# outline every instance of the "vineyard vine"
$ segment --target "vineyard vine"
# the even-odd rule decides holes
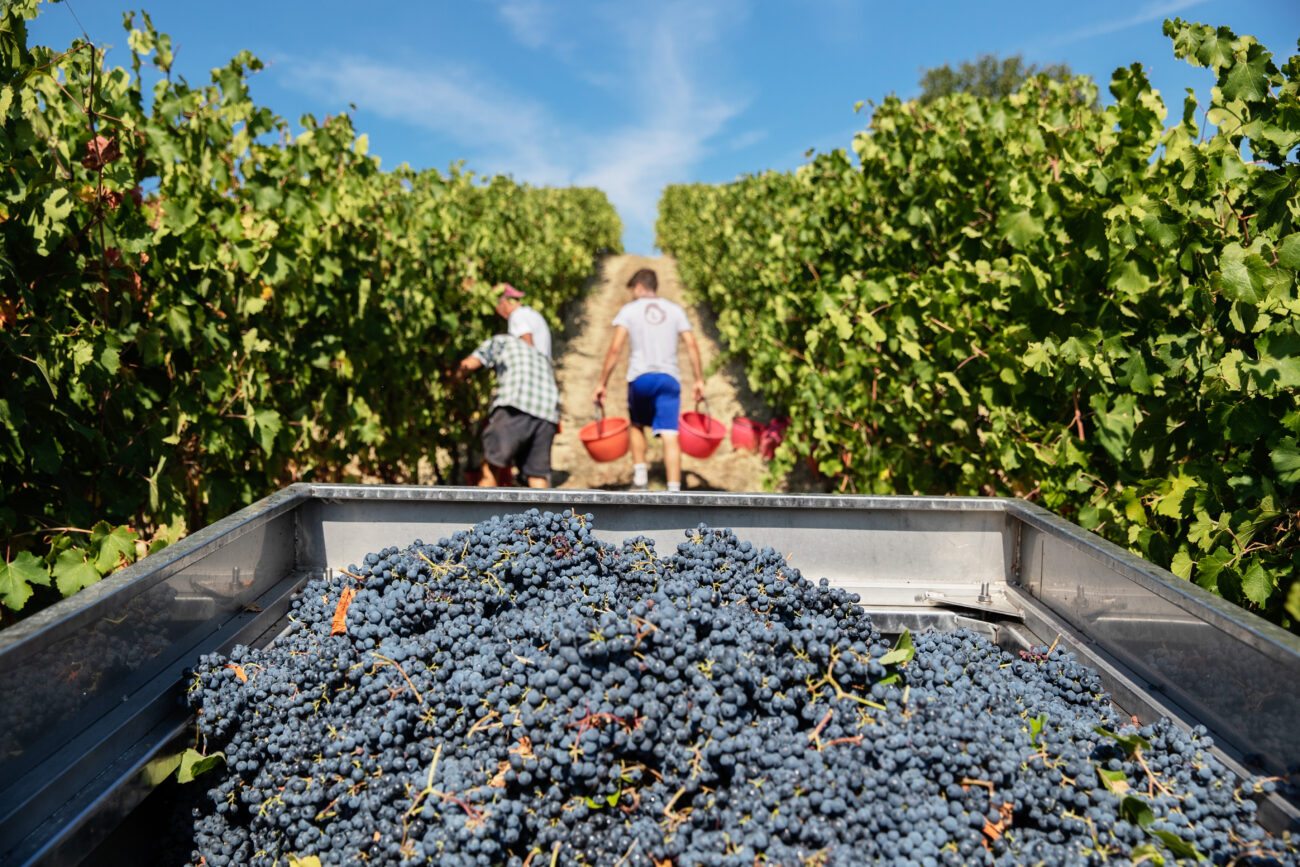
[[[892,98],[873,108],[869,128],[853,140],[856,162],[843,150],[817,156],[793,172],[767,172],[721,186],[685,185],[666,189],[657,227],[661,248],[675,256],[685,284],[719,310],[718,329],[759,393],[794,419],[773,469],[777,475],[807,456],[843,490],[879,493],[999,494],[1029,498],[1294,631],[1300,621],[1300,306],[1296,276],[1300,268],[1300,163],[1300,55],[1280,64],[1252,37],[1176,19],[1164,23],[1177,57],[1212,70],[1218,80],[1202,126],[1190,91],[1168,129],[1165,104],[1138,64],[1116,70],[1110,85],[1113,103],[1099,110],[1095,85],[1085,77],[1059,83],[1040,76],[1006,99],[991,101],[957,93],[924,105]]]
[[[471,440],[482,392],[450,388],[443,377],[478,341],[499,328],[488,302],[492,282],[508,279],[558,326],[558,307],[582,293],[599,255],[620,249],[621,224],[603,193],[592,189],[541,189],[461,171],[381,170],[347,116],[303,119],[300,133],[249,97],[248,79],[262,64],[246,51],[212,74],[211,85],[193,86],[174,74],[172,43],[146,16],[126,17],[131,69],[106,67],[103,48],[84,40],[61,52],[28,44],[26,22],[37,14],[38,0],[14,0],[0,12],[0,504],[0,531],[7,542],[0,571],[0,616],[69,594],[177,536],[297,479],[338,479],[349,465],[390,480],[410,479],[421,459]]]

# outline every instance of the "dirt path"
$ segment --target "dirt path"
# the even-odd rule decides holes
[[[692,323],[706,372],[719,353],[717,336],[710,321],[697,310],[684,304],[674,261],[669,257],[617,256],[605,260],[603,277],[574,320],[567,322],[562,346],[557,346],[556,373],[563,403],[562,428],[552,449],[553,481],[557,487],[619,490],[631,487],[632,463],[630,455],[615,462],[595,463],[579,440],[579,430],[593,419],[592,397],[613,330],[612,321],[620,307],[632,299],[625,283],[636,270],[647,266],[657,272],[660,296],[684,305]],[[683,454],[683,490],[761,491],[766,465],[757,454],[733,449],[728,438],[709,459],[699,459]],[[732,363],[705,379],[709,413],[729,426],[734,416],[745,416],[766,422],[771,413],[749,390],[742,372]],[[606,410],[610,417],[626,417],[626,377],[627,349],[609,380]],[[661,445],[652,438],[648,456],[651,489],[663,491],[665,484]],[[680,350],[679,366],[687,377],[691,370],[685,349]]]

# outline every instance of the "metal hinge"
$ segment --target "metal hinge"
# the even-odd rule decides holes
[[[1023,610],[1011,603],[1002,591],[993,589],[991,582],[981,582],[978,594],[953,594],[934,591],[927,591],[919,598],[926,603],[937,606],[950,606],[971,609],[1013,617],[1020,620],[1024,618]]]

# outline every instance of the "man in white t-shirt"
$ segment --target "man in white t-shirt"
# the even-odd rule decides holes
[[[695,377],[693,395],[696,402],[703,400],[704,382],[698,347],[685,312],[679,305],[657,296],[657,277],[652,269],[641,269],[634,274],[627,284],[635,299],[621,308],[613,321],[615,329],[603,366],[599,386],[594,393],[595,402],[602,405],[606,390],[606,383],[618,360],[625,342],[631,344],[628,368],[628,404],[631,421],[630,442],[634,463],[634,489],[648,489],[646,426],[663,442],[668,491],[679,491],[681,483],[681,452],[678,436],[678,421],[680,409],[680,372],[678,362],[678,340],[684,342]]]
[[[507,333],[520,339],[537,349],[549,359],[551,359],[552,348],[550,331],[545,319],[538,311],[521,303],[524,293],[507,283],[500,283],[495,287],[500,293],[495,309],[498,315],[507,320]]]

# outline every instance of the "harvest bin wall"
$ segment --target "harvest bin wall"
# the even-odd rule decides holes
[[[1011,499],[684,494],[298,484],[284,489],[0,633],[0,863],[75,863],[149,792],[140,772],[161,749],[170,749],[187,724],[181,701],[184,671],[204,651],[269,640],[279,628],[293,592],[309,575],[346,568],[372,551],[421,539],[429,543],[495,514],[533,507],[594,513],[597,536],[614,543],[637,534],[651,537],[666,554],[697,524],[732,528],[741,538],[785,552],[805,576],[856,591],[882,630],[975,627],[1009,648],[1059,641],[1099,669],[1119,708],[1146,719],[1161,715],[1209,727],[1229,763],[1254,773],[1282,774],[1300,762],[1300,639],[1032,504]],[[1261,805],[1261,821],[1273,830],[1300,829],[1297,807],[1274,795]]]

